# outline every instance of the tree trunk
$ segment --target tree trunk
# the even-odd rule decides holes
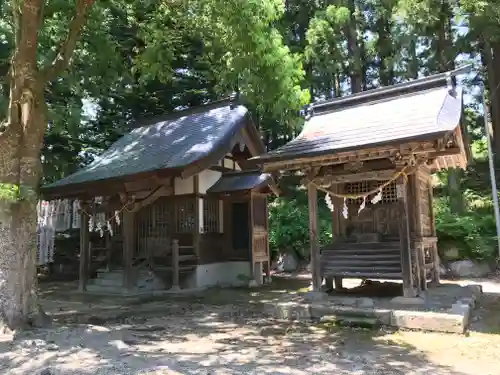
[[[348,0],[348,8],[350,12],[350,19],[348,24],[346,27],[347,43],[349,58],[349,65],[351,84],[351,93],[362,92],[362,69],[361,52],[358,43],[357,31],[356,8],[355,0]]]
[[[46,123],[46,105],[44,95],[45,83],[55,79],[59,73],[67,68],[79,34],[85,20],[85,13],[88,7],[92,5],[93,0],[77,0],[75,14],[69,25],[67,38],[60,44],[55,60],[49,65],[39,71],[37,64],[38,33],[43,21],[44,0],[25,0],[12,7],[13,28],[15,47],[11,61],[8,78],[9,88],[9,106],[6,120],[0,124],[0,325],[11,330],[32,326],[44,326],[50,321],[43,312],[37,300],[36,249],[36,206],[38,198],[37,193],[41,169],[40,155]]]
[[[0,137],[0,316],[3,320],[2,324],[11,330],[29,326],[39,326],[45,323],[44,315],[37,303],[36,246],[36,211],[37,197],[36,193],[40,168],[39,157],[44,125],[43,105],[39,106],[25,93],[32,92],[24,88],[24,97],[16,95],[15,90],[11,90],[11,107],[19,107],[19,116],[11,116],[11,120],[5,132]],[[24,82],[30,82],[24,77],[18,77],[13,81]],[[26,134],[25,129],[32,131]]]

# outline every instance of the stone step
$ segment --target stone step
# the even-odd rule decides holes
[[[374,318],[359,316],[337,316],[335,322],[337,325],[349,327],[358,327],[375,329],[380,327],[382,325],[378,319]]]
[[[114,294],[121,294],[123,293],[123,289],[120,285],[120,287],[112,286],[106,286],[89,284],[88,286],[87,284],[87,292],[93,293]]]
[[[97,278],[102,279],[123,279],[123,271],[121,270],[114,270],[110,271],[102,270],[97,270]],[[134,275],[137,275],[146,277],[148,276],[150,271],[146,270],[140,270],[134,272]]]
[[[118,279],[110,278],[112,279],[104,278],[95,278],[97,279],[93,279],[89,280],[89,284],[92,285],[102,286],[119,287],[121,288],[123,285],[123,280],[122,278]]]

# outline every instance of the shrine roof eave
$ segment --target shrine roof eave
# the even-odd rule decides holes
[[[366,144],[362,146],[354,146],[337,149],[333,151],[327,150],[304,152],[297,154],[289,154],[283,155],[275,154],[268,158],[260,158],[257,162],[265,172],[270,172],[279,170],[288,169],[285,165],[293,165],[292,169],[301,164],[312,164],[315,160],[320,161],[328,159],[332,159],[336,157],[345,158],[347,157],[356,159],[357,156],[367,151],[373,151],[377,156],[380,152],[393,150],[398,151],[404,146],[414,143],[418,143],[437,140],[453,132],[445,131],[422,136],[418,136],[384,142]],[[375,155],[373,159],[378,158]],[[339,160],[338,163],[344,162]]]

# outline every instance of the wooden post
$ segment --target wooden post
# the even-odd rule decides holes
[[[82,203],[82,210],[80,214],[80,252],[79,275],[79,291],[82,292],[86,291],[88,279],[89,249],[89,218],[85,212],[88,207]]]
[[[250,191],[248,203],[249,205],[249,245],[250,255],[249,253],[251,269],[250,271],[251,273],[251,277],[255,282],[259,281],[255,279],[256,269],[255,251],[254,230],[254,206],[253,202],[254,198],[254,195],[252,191]]]
[[[200,208],[199,185],[199,176],[194,174],[193,179],[193,190],[195,197],[194,216],[193,243],[194,250],[198,260],[201,260],[200,253],[200,242],[201,238],[200,233],[203,229],[203,224],[200,219],[200,215],[204,212]]]
[[[132,289],[134,284],[133,273],[133,262],[135,233],[134,218],[134,212],[129,212],[126,208],[123,212],[123,263],[124,267],[123,280],[123,286],[128,290]]]
[[[413,286],[413,276],[411,252],[410,233],[409,227],[408,208],[406,184],[405,179],[399,178],[397,186],[398,207],[399,215],[399,230],[401,254],[401,264],[403,283],[403,289],[404,297],[415,297],[415,292]]]
[[[179,257],[179,243],[178,239],[173,239],[172,244],[172,284],[171,291],[176,291],[180,290],[179,281],[180,272]]]
[[[320,255],[318,239],[317,222],[317,188],[312,184],[308,184],[308,197],[309,219],[309,226],[310,248],[311,261],[312,271],[313,291],[320,292],[321,284]]]
[[[431,280],[433,284],[438,285],[440,284],[440,261],[436,242],[433,244],[431,256],[433,263],[433,267],[431,273]],[[433,186],[429,177],[428,187],[430,216],[431,228],[433,237],[437,237],[436,231],[434,210],[433,209]]]

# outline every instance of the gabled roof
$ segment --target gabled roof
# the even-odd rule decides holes
[[[250,172],[238,172],[223,174],[219,180],[211,187],[207,191],[207,193],[226,193],[230,192],[254,189],[265,185],[269,185],[274,183],[271,175],[267,173],[262,173],[259,171],[252,171]]]
[[[299,136],[278,149],[252,159],[262,163],[292,160],[298,158],[328,155],[340,152],[363,149],[394,143],[400,143],[437,138],[455,130],[459,124],[462,112],[462,90],[455,85],[454,72],[449,72],[415,80],[410,82],[368,91],[349,96],[311,105],[308,109],[309,115]]]
[[[134,175],[145,172],[160,170],[180,170],[201,160],[215,153],[228,153],[231,143],[250,122],[253,133],[259,133],[250,120],[247,108],[241,105],[232,106],[228,101],[214,105],[198,108],[194,111],[182,112],[158,118],[146,125],[136,128],[118,140],[107,150],[90,164],[77,172],[43,188],[46,192],[59,187],[90,182],[105,181],[109,179]],[[251,134],[253,141],[262,143],[257,134]],[[264,145],[258,145],[257,149],[264,151]]]

